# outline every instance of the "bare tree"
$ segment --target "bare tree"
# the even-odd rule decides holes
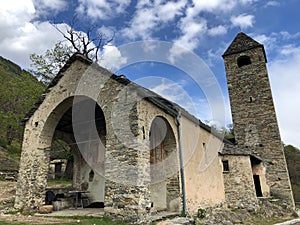
[[[55,29],[62,34],[64,38],[69,44],[64,42],[60,42],[56,43],[54,49],[47,50],[45,54],[39,55],[34,53],[30,55],[30,59],[32,62],[31,67],[33,68],[29,71],[32,73],[45,83],[48,85],[58,72],[71,56],[75,53],[79,53],[97,63],[100,51],[114,39],[114,33],[109,37],[99,32],[96,25],[92,25],[85,31],[87,32],[77,31],[74,29],[75,21],[75,16],[70,26],[66,26],[65,31],[56,24],[52,24]]]
[[[97,27],[96,25],[92,25],[84,32],[79,31],[75,31],[74,27],[75,21],[75,17],[72,22],[70,27],[66,27],[66,31],[65,32],[56,25],[53,25],[73,47],[76,53],[79,53],[92,60],[93,61],[98,62],[98,55],[99,51],[101,51],[105,45],[107,45],[113,41],[114,37],[114,32],[111,37],[107,37],[105,34],[98,32]]]

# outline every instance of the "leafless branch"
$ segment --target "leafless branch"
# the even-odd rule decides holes
[[[96,31],[96,27],[95,25],[91,25],[86,31],[86,33],[74,30],[74,25],[76,21],[76,17],[74,17],[70,26],[71,27],[66,27],[66,31],[65,32],[60,29],[57,25],[53,25],[57,31],[59,31],[68,42],[70,42],[76,53],[79,53],[92,60],[97,62],[98,61],[98,57],[99,51],[103,50],[104,46],[110,44],[114,38],[115,34],[114,32],[111,37],[107,37],[103,34]]]

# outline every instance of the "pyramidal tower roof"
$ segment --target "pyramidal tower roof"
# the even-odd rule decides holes
[[[223,57],[229,55],[234,54],[248,50],[258,47],[263,47],[263,45],[253,39],[244,33],[242,32],[241,32],[237,34],[237,35],[225,52],[224,51]]]

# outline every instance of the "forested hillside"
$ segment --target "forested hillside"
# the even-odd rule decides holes
[[[287,163],[290,177],[292,185],[294,195],[295,203],[296,201],[299,205],[300,203],[300,150],[291,145],[286,145],[284,148]]]
[[[14,63],[0,56],[0,106],[0,146],[1,146],[8,150],[8,152],[17,155],[19,152],[23,134],[23,127],[19,125],[19,121],[23,118],[26,112],[32,107],[34,103],[42,93],[45,88],[44,84],[40,82],[28,72],[22,69]]]

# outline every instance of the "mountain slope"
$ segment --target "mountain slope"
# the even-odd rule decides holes
[[[34,103],[42,93],[45,88],[44,84],[40,82],[33,76],[29,72],[22,70],[19,66],[12,62],[0,56],[0,126],[0,145],[10,150],[14,150],[18,149],[22,140],[23,132],[23,128],[19,124],[19,120],[23,118],[26,112],[31,108]]]
[[[300,150],[291,145],[286,145],[284,148],[287,164],[291,181],[293,191],[295,202],[299,204],[300,202],[300,157]]]

